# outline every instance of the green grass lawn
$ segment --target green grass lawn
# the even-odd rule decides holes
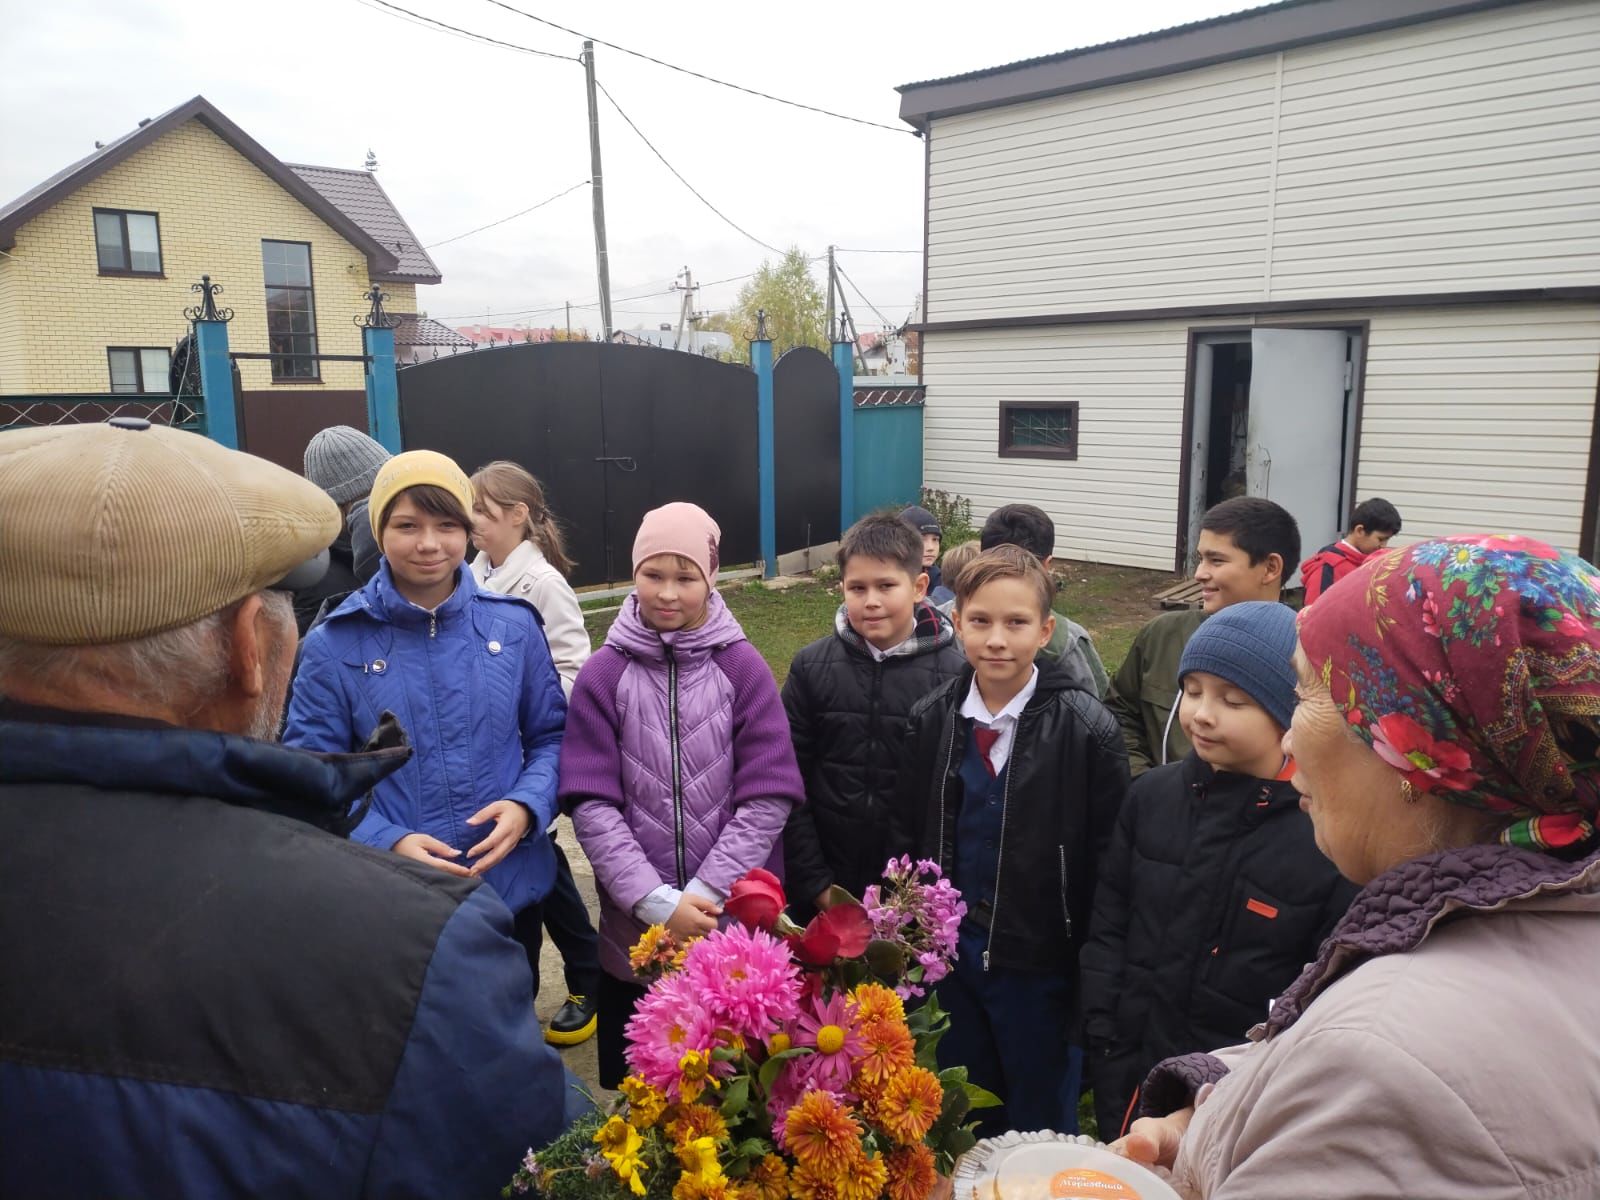
[[[805,645],[831,632],[839,598],[830,586],[807,582],[779,592],[753,582],[723,590],[724,599],[751,641],[764,656],[781,688],[795,653]],[[1081,581],[1070,575],[1056,602],[1056,609],[1088,628],[1109,673],[1115,674],[1141,622],[1154,611],[1139,607],[1130,620],[1126,602],[1130,589],[1145,597],[1152,590],[1149,572],[1130,571],[1094,574]],[[598,648],[616,614],[608,612],[586,616],[586,626],[593,644]]]

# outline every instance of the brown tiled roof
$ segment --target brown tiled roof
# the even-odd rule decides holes
[[[324,167],[293,163],[284,164],[398,259],[398,268],[373,276],[381,281],[435,284],[441,281],[439,269],[423,248],[378,181],[369,171]]]
[[[925,401],[925,387],[918,385],[898,385],[882,387],[855,387],[853,393],[854,405],[858,408],[922,406]]]
[[[395,342],[397,347],[410,346],[420,346],[467,347],[473,344],[471,340],[452,329],[429,317],[416,314],[393,314],[400,318],[400,323],[395,330]]]
[[[393,275],[400,266],[400,257],[311,185],[271,154],[200,95],[155,118],[140,123],[138,127],[40,183],[11,202],[0,207],[0,250],[9,250],[15,245],[15,234],[22,225],[166,133],[192,119],[206,126],[364,253],[374,279],[413,278]]]

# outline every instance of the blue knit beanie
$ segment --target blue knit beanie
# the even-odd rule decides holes
[[[1185,645],[1179,667],[1179,683],[1189,672],[1204,672],[1220,677],[1247,693],[1282,727],[1288,729],[1296,702],[1296,676],[1292,661],[1296,643],[1295,612],[1279,602],[1252,601],[1227,606],[1205,620]]]

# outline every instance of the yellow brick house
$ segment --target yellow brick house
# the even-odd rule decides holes
[[[0,398],[63,394],[166,394],[171,350],[188,329],[182,311],[196,300],[189,288],[205,274],[224,289],[217,302],[232,309],[231,350],[279,357],[238,359],[240,436],[244,448],[296,468],[310,434],[333,423],[365,425],[364,368],[360,361],[326,361],[313,355],[361,355],[361,335],[352,320],[370,309],[363,294],[379,283],[389,312],[411,318],[396,333],[401,347],[417,312],[416,285],[441,282],[438,269],[371,172],[284,163],[271,154],[205,99],[198,96],[109,143],[0,208]]]

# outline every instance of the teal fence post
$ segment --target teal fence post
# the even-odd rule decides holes
[[[400,320],[384,312],[382,303],[387,297],[376,283],[363,297],[372,302],[369,313],[354,320],[362,330],[363,352],[370,358],[365,367],[365,386],[369,435],[394,455],[402,451],[394,329]]]
[[[237,398],[234,394],[227,324],[233,317],[232,309],[217,307],[214,297],[223,291],[221,285],[212,284],[209,275],[203,275],[201,283],[190,286],[192,292],[201,294],[201,303],[184,311],[193,324],[195,352],[198,356],[203,404],[203,433],[224,447],[237,450],[240,444],[238,422]]]
[[[832,356],[839,382],[839,421],[840,523],[841,533],[857,520],[855,478],[855,425],[853,344],[844,338],[845,323],[841,317],[837,335],[832,345]]]
[[[767,334],[765,311],[758,310],[756,336],[751,342],[751,365],[757,377],[759,539],[764,578],[772,578],[777,573],[775,474],[775,417],[772,344]]]

